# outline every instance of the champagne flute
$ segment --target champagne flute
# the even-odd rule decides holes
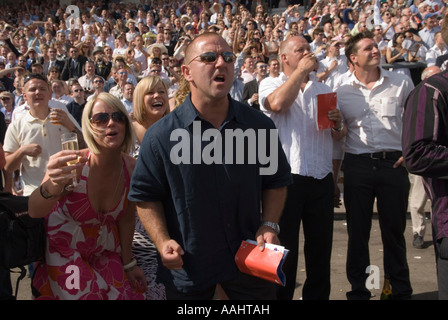
[[[72,132],[67,132],[69,133],[63,133],[61,136],[62,150],[79,150],[77,134]],[[73,177],[73,181],[72,184],[66,186],[65,188],[68,192],[69,191],[73,190],[77,185],[76,169],[72,170]],[[74,165],[78,162],[78,158],[74,160],[66,162],[69,165]]]

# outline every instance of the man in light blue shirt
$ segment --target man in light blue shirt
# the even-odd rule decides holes
[[[123,97],[121,100],[121,101],[124,105],[128,113],[132,112],[133,110],[133,106],[132,101],[134,89],[135,89],[133,84],[128,82],[128,83],[125,84],[123,90]]]
[[[435,45],[434,36],[439,30],[440,32],[440,26],[439,28],[438,23],[437,16],[440,14],[436,13],[429,13],[424,16],[424,28],[421,29],[418,34],[421,38],[425,47],[428,49],[434,46]]]

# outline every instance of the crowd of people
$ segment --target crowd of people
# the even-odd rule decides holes
[[[334,207],[340,206],[339,171],[344,171],[344,195],[349,237],[347,275],[352,287],[348,299],[369,299],[365,269],[369,264],[368,239],[373,202],[377,198],[385,257],[384,267],[391,280],[394,299],[409,299],[412,293],[403,234],[410,190],[409,174],[404,165],[401,150],[401,115],[408,95],[431,74],[445,72],[448,50],[442,28],[447,6],[441,0],[345,0],[289,1],[285,10],[274,10],[279,2],[216,0],[189,1],[167,0],[131,2],[123,1],[75,1],[67,7],[52,1],[36,0],[1,8],[0,19],[0,140],[5,161],[3,190],[30,197],[30,215],[47,218],[48,249],[45,262],[35,270],[29,269],[40,298],[115,299],[167,299],[254,298],[293,299],[296,281],[288,281],[286,287],[273,286],[239,273],[232,259],[242,239],[257,239],[261,249],[265,242],[281,243],[291,250],[284,267],[288,280],[297,278],[298,233],[302,222],[305,234],[306,279],[303,290],[303,299],[329,299],[331,287],[330,276]],[[213,128],[278,128],[278,172],[262,179],[248,166],[189,166],[172,164],[170,134],[178,128],[194,127],[198,121],[204,131]],[[425,216],[421,176],[412,176],[416,188],[411,190],[414,246],[423,248]],[[332,127],[318,131],[316,123],[318,95],[337,92],[337,108],[327,113]],[[64,288],[65,278],[57,276],[72,262],[88,272],[81,291]],[[81,151],[61,151],[59,136],[66,132],[77,132]],[[9,272],[0,269],[1,295],[11,295]],[[79,183],[73,191],[64,188],[74,174]],[[69,233],[73,234],[66,245],[59,241]],[[65,164],[78,158],[76,166]]]

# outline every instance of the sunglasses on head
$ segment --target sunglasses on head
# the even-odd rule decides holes
[[[216,62],[219,56],[220,55],[226,63],[232,63],[235,61],[236,57],[234,53],[227,51],[220,54],[219,54],[215,52],[206,52],[192,59],[189,64],[198,58],[200,62],[207,63],[212,63]]]
[[[119,123],[125,123],[126,119],[126,115],[122,112],[121,111],[118,111],[114,112],[109,114],[109,113],[102,112],[94,114],[90,119],[91,123],[93,123],[97,125],[105,125],[110,121],[111,117],[113,121]]]
[[[29,81],[34,79],[38,79],[43,81],[48,82],[47,78],[43,75],[39,73],[33,73],[29,75],[24,79],[24,84],[25,84]]]

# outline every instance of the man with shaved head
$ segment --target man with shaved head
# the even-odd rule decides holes
[[[334,193],[332,157],[333,139],[341,139],[345,134],[345,129],[342,123],[342,115],[338,109],[331,110],[328,114],[328,118],[333,124],[333,128],[318,130],[316,120],[318,95],[331,92],[330,87],[318,81],[315,72],[318,66],[317,58],[311,53],[309,44],[302,36],[291,36],[280,45],[279,57],[284,71],[277,78],[267,78],[260,83],[259,93],[260,107],[274,122],[278,126],[280,140],[290,163],[294,182],[288,188],[288,195],[280,222],[281,232],[279,236],[281,243],[290,250],[289,257],[285,262],[283,269],[289,282],[278,290],[278,299],[293,300],[298,261],[298,244],[300,225],[302,221],[305,239],[306,280],[303,287],[302,296],[304,300],[328,300],[330,293],[330,265],[332,245],[334,206]]]
[[[239,271],[235,263],[235,255],[242,241],[248,239],[255,240],[261,251],[266,243],[278,244],[278,222],[286,195],[286,187],[291,181],[290,168],[277,137],[275,126],[270,119],[258,111],[232,99],[229,94],[233,81],[235,56],[226,41],[217,33],[204,33],[195,38],[186,49],[182,72],[191,89],[184,103],[150,127],[143,140],[131,184],[129,199],[137,202],[139,218],[158,249],[161,261],[158,265],[158,277],[165,286],[167,299],[212,299],[218,283],[230,299],[275,299],[275,285],[262,279],[247,275]],[[270,155],[276,156],[276,170],[262,175],[267,164],[259,158],[248,162],[256,150],[248,147],[265,143]],[[249,132],[257,139],[253,143],[233,144],[241,137],[250,139]],[[233,138],[227,135],[228,131],[235,133]]]

